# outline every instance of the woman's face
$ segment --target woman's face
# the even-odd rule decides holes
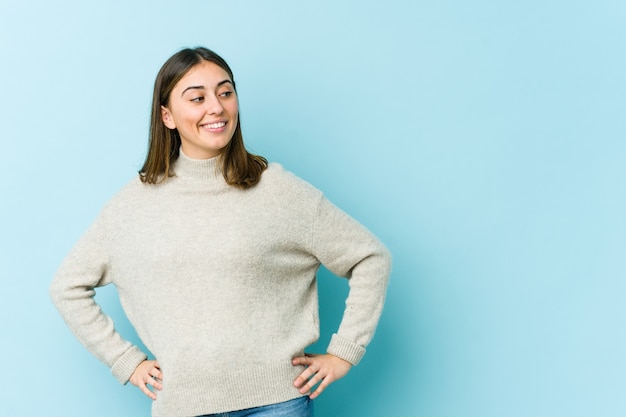
[[[238,102],[235,90],[231,80],[226,71],[212,62],[204,61],[189,70],[174,87],[170,95],[168,106],[162,106],[162,118],[164,125],[170,129],[177,129],[181,140],[182,151],[187,156],[194,159],[207,159],[219,155],[230,141],[236,128],[238,119]]]

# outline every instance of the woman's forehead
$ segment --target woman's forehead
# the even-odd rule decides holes
[[[175,88],[182,86],[187,83],[196,83],[200,82],[207,87],[216,86],[220,83],[226,80],[232,82],[230,75],[222,68],[218,65],[212,62],[206,61],[202,61],[202,62],[194,66],[180,79]]]

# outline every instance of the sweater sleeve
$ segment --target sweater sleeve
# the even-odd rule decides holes
[[[365,348],[372,338],[383,308],[387,285],[391,269],[391,255],[384,245],[367,229],[322,196],[319,202],[317,215],[313,230],[312,242],[313,252],[323,265],[335,274],[349,279],[349,292],[343,317],[338,330],[332,337],[327,352],[337,356],[355,365],[360,361],[365,352]]]
[[[101,215],[70,252],[59,268],[49,288],[50,295],[54,304],[70,329],[83,345],[101,361],[109,367],[112,373],[120,383],[126,384],[137,366],[148,357],[140,349],[124,339],[115,329],[112,319],[103,313],[100,307],[94,300],[95,288],[110,283],[109,264],[104,220]]]

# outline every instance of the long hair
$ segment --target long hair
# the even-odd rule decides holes
[[[143,166],[139,172],[141,181],[145,183],[154,184],[164,181],[175,174],[171,168],[172,163],[178,158],[181,140],[177,129],[169,129],[163,124],[161,106],[168,106],[171,93],[176,84],[189,70],[205,61],[211,62],[222,68],[229,75],[236,93],[236,87],[232,71],[224,59],[209,49],[202,47],[192,49],[186,48],[176,53],[165,62],[157,75],[154,86],[151,114],[148,152]],[[268,165],[267,160],[263,157],[249,153],[245,148],[240,123],[240,117],[238,117],[236,128],[231,139],[220,156],[223,176],[227,184],[244,189],[252,187],[260,181],[261,175]]]

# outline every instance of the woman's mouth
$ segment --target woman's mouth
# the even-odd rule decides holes
[[[203,124],[200,126],[211,131],[218,131],[223,130],[227,123],[225,121],[221,121],[219,122]]]

